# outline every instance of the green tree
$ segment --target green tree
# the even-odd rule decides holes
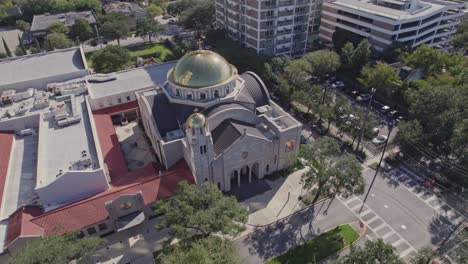
[[[215,15],[215,6],[214,1],[208,0],[193,0],[192,6],[188,8],[181,13],[180,14],[179,19],[180,23],[186,27],[193,29],[197,31],[199,35],[205,32],[210,29],[214,29]]]
[[[151,18],[153,18],[157,16],[159,16],[163,14],[163,9],[159,6],[152,4],[145,8],[148,14]]]
[[[58,33],[66,35],[69,33],[69,29],[64,23],[60,22],[54,22],[54,23],[50,25],[47,29],[47,32],[48,34],[53,33]]]
[[[346,43],[350,42],[351,43],[355,46],[357,46],[364,38],[361,36],[352,32],[343,29],[337,28],[339,29],[336,29],[332,37],[333,48],[334,48],[336,52],[340,52]]]
[[[340,59],[337,53],[332,51],[322,50],[311,52],[306,54],[299,60],[303,60],[305,62],[303,65],[306,72],[311,75],[322,79],[328,74],[334,73],[335,71],[339,69],[340,65]]]
[[[201,187],[183,182],[179,186],[179,188],[175,195],[168,199],[158,201],[154,204],[155,212],[161,215],[160,220],[157,225],[157,229],[170,228],[170,234],[172,238],[185,239],[195,236],[206,237],[216,233],[224,235],[236,236],[245,229],[244,225],[247,219],[247,211],[239,205],[234,197],[226,196],[215,186],[211,184],[205,184]]]
[[[158,23],[158,22],[151,18],[145,18],[147,19],[142,19],[137,21],[136,26],[136,35],[141,37],[143,38],[147,37],[149,38],[149,42],[152,42],[152,37],[156,37],[158,33],[163,31],[164,30],[163,26]]]
[[[95,12],[100,13],[102,9],[102,4],[100,0],[72,0],[76,10],[81,10],[85,11],[92,10]]]
[[[0,52],[0,59],[7,58],[8,57],[6,53]]]
[[[54,235],[43,237],[39,239],[28,242],[24,248],[18,252],[13,259],[13,263],[30,264],[55,264],[68,263],[73,260],[84,260],[93,253],[99,246],[103,244],[105,240],[99,237],[95,236],[80,238],[78,232],[74,232],[70,233],[67,233],[63,235]]]
[[[363,194],[365,185],[362,175],[362,167],[358,162],[355,157],[349,154],[342,154],[336,141],[328,136],[317,141],[305,145],[299,152],[299,157],[303,159],[308,170],[302,175],[302,181],[304,185],[304,189],[315,189],[315,196],[312,203],[316,202],[322,194],[327,195],[334,195],[340,193],[344,195],[357,194]]]
[[[394,40],[390,46],[389,46],[382,52],[381,59],[387,62],[388,63],[393,63],[402,60],[402,54],[409,51],[409,49],[406,45],[401,42],[395,41]]]
[[[8,46],[4,38],[2,36],[2,40],[5,52],[8,57],[12,57],[12,55],[11,51]]]
[[[160,7],[164,9],[167,7],[169,1],[167,0],[152,0],[151,3],[152,4]]]
[[[27,54],[21,47],[17,47],[14,52],[15,56],[23,56]]]
[[[454,48],[459,50],[465,53],[468,51],[468,20],[463,20],[457,27],[457,32],[455,36],[453,37],[452,44]]]
[[[75,44],[64,34],[60,33],[48,33],[46,37],[45,45],[47,49],[47,50],[62,49],[71,47]]]
[[[420,69],[422,73],[428,76],[440,74],[445,70],[447,70],[452,73],[459,72],[463,67],[463,57],[461,54],[457,54],[451,55],[450,53],[444,52],[426,45],[421,45],[410,55],[406,58],[405,63],[410,66],[416,68]]]
[[[113,45],[107,45],[106,47],[95,52],[92,57],[94,71],[100,73],[107,73],[116,71],[124,69],[129,62],[131,58],[130,53],[127,49],[119,46]]]
[[[212,236],[194,241],[182,241],[175,245],[171,248],[164,250],[161,254],[157,256],[158,263],[165,264],[240,264],[241,262],[237,252],[237,250],[232,241],[215,236]]]
[[[351,42],[347,42],[343,47],[341,51],[341,61],[342,63],[348,70],[352,68],[352,61],[354,50],[354,46]]]
[[[408,121],[402,121],[399,125],[398,133],[396,138],[401,147],[405,150],[409,148],[411,148],[412,144],[421,141],[422,135],[422,131],[423,129],[420,123],[416,120],[412,120]]]
[[[354,51],[351,59],[353,67],[355,68],[357,72],[360,72],[361,68],[367,64],[369,62],[370,58],[371,51],[367,39],[364,39],[357,45]]]
[[[30,28],[30,24],[27,22],[23,20],[17,20],[16,23],[16,28],[21,31],[28,31]]]
[[[390,245],[385,243],[381,238],[377,240],[373,241],[368,240],[363,248],[358,248],[354,250],[351,250],[351,253],[343,257],[338,260],[338,264],[355,264],[359,263],[374,264],[404,264],[404,261],[400,259],[396,253],[394,248]]]
[[[114,12],[102,17],[103,22],[100,28],[101,33],[105,38],[113,40],[117,40],[118,45],[120,45],[120,39],[126,38],[130,34],[130,30],[128,22],[128,18],[123,14]]]
[[[195,2],[196,1],[190,0],[178,0],[176,1],[172,1],[172,2],[168,4],[167,9],[168,13],[175,15],[179,15],[186,10],[192,8]]]
[[[374,88],[390,97],[393,94],[398,91],[402,84],[402,81],[398,75],[396,69],[385,63],[378,61],[375,67],[367,66],[362,69],[361,76],[358,80],[362,85],[368,89]]]
[[[41,52],[42,49],[40,44],[38,40],[36,39],[38,38],[35,38],[33,39],[34,47],[31,48],[31,51],[33,54]]]
[[[75,23],[71,26],[70,31],[70,37],[73,39],[77,39],[80,41],[85,41],[89,39],[93,36],[93,31],[89,23],[86,19],[80,18],[75,19]]]

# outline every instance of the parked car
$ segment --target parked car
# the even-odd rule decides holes
[[[387,140],[387,136],[383,135],[379,135],[373,139],[372,142],[375,145],[379,145],[384,144]]]
[[[360,94],[360,95],[356,97],[356,100],[360,102],[363,102],[369,100],[371,96],[370,94]]]
[[[126,117],[122,117],[120,120],[122,126],[124,126],[128,124],[129,123]]]
[[[373,133],[374,135],[378,135],[378,134],[380,130],[378,127],[374,127],[373,129]]]
[[[384,114],[388,113],[390,111],[390,107],[386,105],[385,105],[381,107],[380,112]]]
[[[303,135],[301,135],[300,139],[300,143],[303,144],[307,144],[307,138]]]
[[[393,110],[389,112],[388,115],[389,116],[393,118],[397,117],[398,115],[399,114],[397,110]]]

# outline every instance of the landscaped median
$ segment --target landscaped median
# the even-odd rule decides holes
[[[349,246],[360,238],[360,234],[357,233],[350,224],[343,224],[327,231],[297,247],[292,249],[281,255],[273,258],[266,262],[266,264],[302,263],[316,263],[332,255]]]

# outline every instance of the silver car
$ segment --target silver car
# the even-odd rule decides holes
[[[384,144],[387,140],[387,136],[383,135],[379,135],[373,139],[372,142],[375,145],[379,145]]]

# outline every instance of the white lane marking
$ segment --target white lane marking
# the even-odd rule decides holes
[[[402,258],[407,255],[412,251],[418,252],[415,250],[415,249],[410,246],[410,247],[399,254]]]
[[[401,225],[401,227],[404,231],[405,230],[407,229],[406,225]]]
[[[365,235],[366,239],[367,239],[371,241],[375,240],[369,235],[367,234]]]
[[[388,205],[384,205],[384,208],[388,209]]]
[[[350,204],[354,201],[359,199],[355,196],[350,199],[344,201],[346,202],[344,202],[348,207],[349,205]]]
[[[417,252],[417,250],[405,239],[389,225],[387,224],[390,230],[391,231],[383,236],[379,236],[375,230],[367,224],[367,226],[372,232],[383,239],[392,235],[395,234],[406,243],[409,247],[410,248],[404,251],[405,255],[400,254],[400,257],[403,257],[412,251]],[[368,221],[364,221],[361,216],[357,213],[350,209],[348,205],[346,204],[347,202],[341,196],[337,196],[338,200],[342,203],[357,217],[366,224],[367,222]],[[377,216],[378,216],[373,210],[369,208],[370,213],[374,213],[376,217]],[[357,199],[358,200],[362,203],[362,201],[356,196],[354,196],[353,200]],[[385,223],[384,219],[379,218],[384,222]],[[372,219],[375,217],[371,218]]]
[[[374,228],[374,229],[376,232],[380,230],[386,226],[386,225],[387,224],[383,223],[382,224]]]
[[[362,216],[366,215],[371,212],[371,210],[369,209],[367,209],[359,214]]]
[[[403,242],[403,238],[402,240],[401,238],[399,239],[390,245],[394,246],[392,247],[396,247]]]
[[[397,234],[398,235],[395,231],[391,230],[391,231],[380,237],[383,239],[385,239],[393,235],[393,234]],[[401,239],[401,236],[400,237]]]
[[[436,199],[438,197],[434,195],[433,195],[428,198],[424,200],[423,198],[423,200],[427,203],[428,203]]]
[[[351,208],[351,210],[355,210],[361,207],[362,205],[362,203],[360,203],[356,205]]]
[[[380,217],[376,215],[370,219],[366,221],[365,221],[368,225],[375,221],[377,221]]]

